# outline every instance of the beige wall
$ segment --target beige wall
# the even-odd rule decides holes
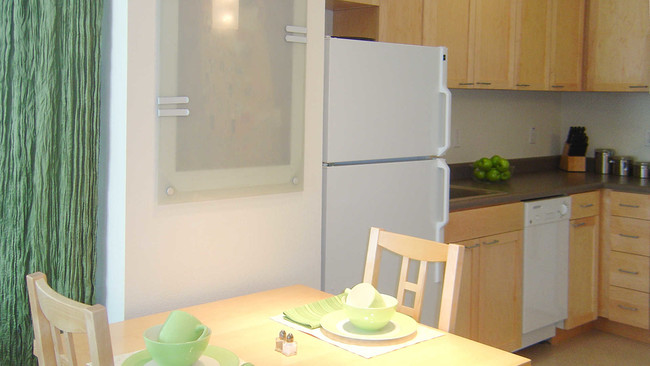
[[[108,193],[106,208],[108,217],[121,218],[112,223],[123,228],[108,228],[119,233],[105,239],[107,248],[123,248],[123,256],[100,254],[99,260],[106,263],[106,291],[98,300],[108,305],[110,322],[118,320],[262,290],[299,283],[319,288],[320,278],[321,169],[324,0],[309,0],[307,62],[304,190],[300,192],[185,204],[158,205],[155,198],[156,180],[155,54],[155,0],[128,1],[128,12],[113,13],[112,27],[122,27],[128,22],[128,55],[119,56],[128,65],[124,80],[110,80],[117,84],[124,81],[126,96],[123,101],[114,100],[115,108],[125,107],[125,116],[117,114],[106,117],[109,125],[127,125],[124,136],[114,136],[108,158],[125,151],[126,163],[121,169],[126,178],[114,185],[124,187]],[[124,0],[115,0],[124,6]]]

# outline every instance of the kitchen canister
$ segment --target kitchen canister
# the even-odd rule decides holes
[[[611,158],[615,155],[615,151],[612,149],[608,149],[602,148],[604,149],[595,149],[595,173],[606,175],[607,174],[611,174]]]
[[[639,178],[643,179],[647,179],[650,178],[650,162],[635,162],[633,165],[633,176]]]
[[[611,158],[612,162],[612,169],[613,167],[612,173],[613,175],[622,176],[629,176],[632,171],[632,167],[633,159],[628,156],[614,156]]]

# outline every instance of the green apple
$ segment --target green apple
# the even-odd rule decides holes
[[[473,172],[474,177],[479,180],[484,180],[486,176],[486,172],[483,170],[477,167],[476,167]]]
[[[495,164],[496,169],[503,173],[509,170],[510,164],[508,160],[506,159],[500,159],[496,165]]]
[[[482,170],[487,172],[491,170],[493,165],[492,166],[492,161],[486,157],[482,158],[481,158],[478,163],[478,167]]]
[[[501,173],[496,169],[491,169],[487,172],[486,177],[490,182],[495,182],[499,180],[500,179],[500,175]]]

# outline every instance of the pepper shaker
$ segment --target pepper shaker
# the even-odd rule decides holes
[[[297,343],[294,339],[293,333],[289,333],[286,337],[286,341],[284,344],[282,353],[286,356],[292,356],[297,354]]]
[[[275,351],[282,352],[283,352],[283,348],[286,340],[286,334],[285,330],[281,330],[279,333],[278,337],[276,337],[275,342]]]

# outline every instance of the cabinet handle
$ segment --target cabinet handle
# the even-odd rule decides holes
[[[632,239],[639,239],[640,237],[635,235],[631,235],[623,234],[619,233],[619,236]]]
[[[637,205],[633,205],[629,204],[619,203],[619,206],[623,207],[632,208],[638,208],[641,206]]]
[[[493,240],[489,242],[483,242],[483,245],[491,245],[499,243],[499,240],[495,240],[497,239]]]
[[[588,208],[594,206],[594,204],[593,204],[589,203],[591,204],[585,204],[579,206],[582,208]]]
[[[632,85],[627,87],[630,87],[628,88],[635,89],[648,88],[648,85]]]
[[[462,86],[467,86],[474,85],[474,83],[460,83],[457,85]]]
[[[475,84],[482,85],[490,85],[493,83],[489,82],[478,82]]]
[[[636,311],[638,311],[638,308],[634,307],[627,306],[619,304],[618,303],[618,307],[625,310]]]
[[[618,271],[623,273],[635,275],[637,275],[640,273],[637,271],[630,271],[619,268]]]
[[[566,86],[562,85],[553,85],[550,87],[555,88],[563,88]]]
[[[517,87],[530,87],[530,84],[516,84]]]
[[[581,222],[579,223],[573,224],[573,227],[576,228],[581,227],[586,225],[586,223],[585,222]]]
[[[470,246],[466,246],[465,249],[472,249],[480,246],[480,244],[478,243]]]

